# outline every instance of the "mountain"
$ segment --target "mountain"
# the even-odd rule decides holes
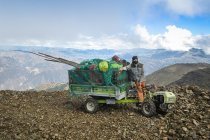
[[[63,91],[68,90],[69,87],[68,84],[62,83],[46,83],[48,84],[43,84],[38,86],[31,90],[34,91],[32,90],[37,91]]]
[[[131,61],[131,57],[134,55],[136,55],[140,56],[140,61],[144,64],[146,75],[148,75],[160,69],[174,64],[181,63],[210,63],[210,55],[206,54],[202,49],[200,49],[193,48],[188,51],[173,51],[162,49],[148,50],[150,49],[140,49],[126,50],[122,52],[121,52],[120,56],[125,59]]]
[[[57,63],[57,64],[51,62],[47,62],[42,59],[42,58],[35,56],[31,54],[20,53],[8,51],[5,52],[1,51],[0,54],[0,89],[11,89],[22,90],[31,89],[40,84],[43,84],[51,82],[66,82],[67,80],[67,71],[70,67],[68,66]]]
[[[189,53],[193,56],[205,57],[209,57],[208,56],[202,49],[191,48],[193,49],[190,49],[188,53]]]
[[[182,86],[191,85],[195,85],[200,87],[206,89],[210,90],[210,67],[207,68],[201,69],[200,69],[193,71],[189,72],[186,74],[180,79],[174,82],[170,83],[170,85],[177,85]]]
[[[161,69],[151,74],[146,77],[147,83],[152,84],[163,86],[174,84],[183,85],[196,85],[200,86],[204,88],[209,87],[210,80],[209,82],[210,76],[210,64],[204,63],[198,63],[194,64],[175,64]]]
[[[79,63],[80,62],[87,59],[99,58],[104,59],[110,59],[113,55],[117,55],[126,60],[131,61],[132,56],[135,55],[139,56],[140,62],[144,64],[145,74],[148,75],[164,67],[175,64],[180,63],[210,63],[210,55],[205,54],[202,49],[192,49],[188,51],[172,51],[161,49],[145,49],[141,48],[137,49],[121,50],[108,50],[110,49],[94,50],[91,49],[83,50],[71,48],[58,48],[38,47],[16,46],[8,46],[4,47],[0,47],[0,89],[24,90],[29,89],[34,89],[34,88],[44,84],[57,83],[68,83],[68,75],[67,71],[73,67],[66,65],[52,62],[48,62],[38,56],[29,53],[25,53],[18,51],[13,51],[16,50],[31,51],[36,52],[40,52],[74,61]]]

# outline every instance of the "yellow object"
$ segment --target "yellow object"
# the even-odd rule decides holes
[[[122,64],[114,63],[113,64],[112,63],[110,67],[114,69],[118,69],[123,67],[123,65]]]
[[[103,61],[99,63],[99,67],[100,71],[105,72],[108,70],[108,62],[107,61]]]

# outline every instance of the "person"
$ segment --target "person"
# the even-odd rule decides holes
[[[142,87],[144,87],[144,81],[143,83],[144,75],[144,71],[143,64],[138,62],[140,61],[139,60],[137,56],[133,56],[132,59],[132,63],[128,65],[121,68],[120,67],[120,71],[126,70],[127,72],[128,70],[130,82],[131,81],[135,83],[135,86],[137,90],[137,95],[140,101],[143,102],[144,100],[144,96],[143,92]]]

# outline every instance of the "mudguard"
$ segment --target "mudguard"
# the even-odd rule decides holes
[[[176,97],[174,93],[167,91],[157,91],[159,92],[150,93],[150,98],[153,98],[157,96],[163,96],[164,98],[164,99],[163,103],[168,104],[172,104],[176,102]]]

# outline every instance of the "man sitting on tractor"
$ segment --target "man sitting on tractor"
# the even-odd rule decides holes
[[[125,70],[127,70],[129,73],[129,79],[136,84],[135,85],[137,91],[137,95],[139,99],[140,102],[143,102],[144,100],[144,96],[142,87],[143,88],[145,86],[143,81],[144,75],[144,73],[143,64],[139,63],[138,58],[137,56],[133,56],[132,59],[132,63],[124,67],[120,68],[120,71]]]

